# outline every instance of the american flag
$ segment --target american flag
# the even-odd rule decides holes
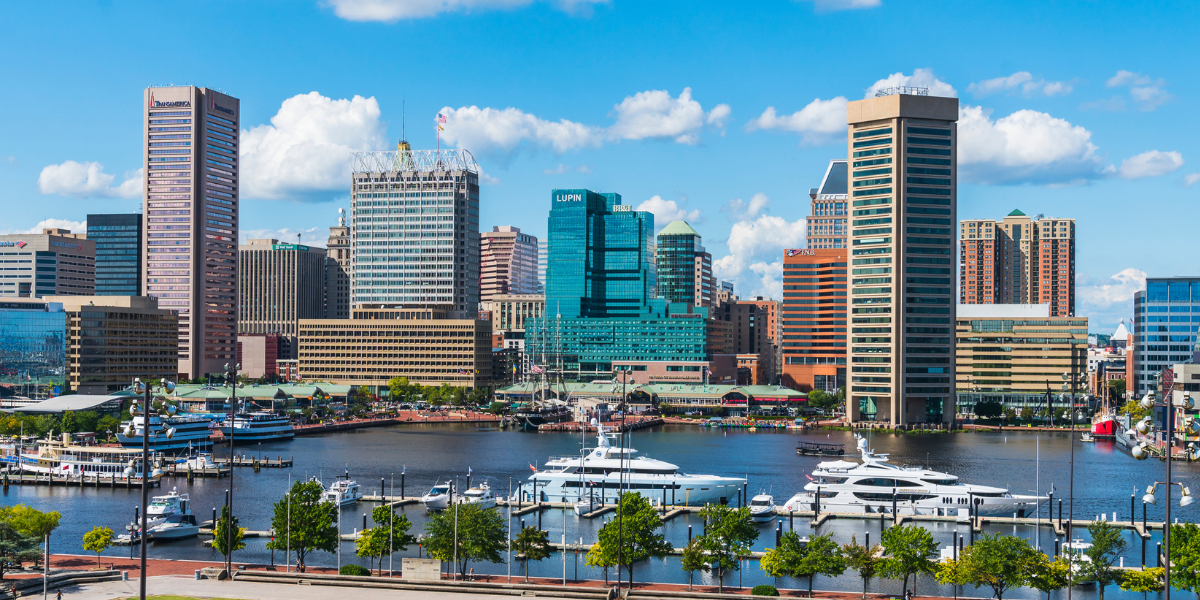
[[[533,373],[537,374],[541,374],[545,372],[544,368],[534,364],[535,365],[531,365],[530,371]]]
[[[440,113],[438,113],[436,123],[443,124],[447,123],[447,120],[444,114]]]

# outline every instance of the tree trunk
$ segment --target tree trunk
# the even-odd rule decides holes
[[[808,577],[808,593],[807,595],[810,599],[813,595],[812,590],[813,582],[813,578],[814,576],[810,574]]]
[[[866,600],[867,594],[868,580],[865,576],[863,579],[863,600]]]
[[[527,583],[529,580],[529,562],[527,558],[524,562],[524,568],[525,576],[524,581]]]

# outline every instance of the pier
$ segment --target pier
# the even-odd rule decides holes
[[[28,474],[24,471],[19,470],[14,472],[5,471],[0,482],[5,491],[11,485],[28,486],[67,487],[126,488],[124,489],[141,488],[141,477],[127,477],[114,475],[107,477],[103,476],[69,475],[58,476],[51,474]],[[150,477],[149,482],[150,487],[156,487],[161,486],[161,478]]]
[[[666,422],[661,418],[633,418],[623,421],[607,422],[600,425],[607,430],[628,432],[662,425]],[[538,432],[597,432],[597,427],[588,423],[572,422],[549,423],[538,426]]]
[[[382,417],[300,425],[294,426],[295,436],[315,435],[319,434],[368,428],[410,424],[441,423],[450,423],[501,424],[501,416],[471,411],[458,411],[436,414],[417,411],[400,411],[393,417]]]

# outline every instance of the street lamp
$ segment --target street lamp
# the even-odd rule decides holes
[[[234,493],[233,474],[235,470],[234,441],[238,403],[236,392],[238,386],[237,377],[240,370],[240,363],[231,366],[228,362],[224,366],[226,377],[226,385],[230,387],[228,427],[229,433],[229,462],[230,466],[229,483],[229,522],[227,526],[226,561],[226,571],[232,576],[233,527],[229,526],[233,521],[233,503]],[[214,531],[217,525],[214,521],[213,525]]]
[[[1071,370],[1063,373],[1062,377],[1065,382],[1061,388],[1065,391],[1070,390],[1069,414],[1071,419],[1070,424],[1069,443],[1070,451],[1068,519],[1066,529],[1066,540],[1072,540],[1073,518],[1073,494],[1074,466],[1075,428],[1077,413],[1075,405],[1075,397],[1077,390],[1077,385],[1082,378],[1086,378],[1086,372],[1080,374],[1079,363],[1081,358],[1079,350],[1073,342],[1070,346],[1070,352]],[[1072,598],[1072,588],[1068,585],[1068,600]]]
[[[131,419],[125,431],[126,437],[132,437],[136,431],[135,421],[140,415],[142,426],[141,488],[140,512],[141,518],[139,542],[140,550],[140,568],[139,599],[145,600],[147,573],[146,538],[148,521],[147,512],[149,479],[151,475],[150,455],[151,417],[160,417],[159,426],[164,436],[169,440],[175,433],[175,428],[166,423],[161,417],[173,416],[177,411],[176,406],[165,396],[155,397],[155,389],[162,394],[174,394],[177,384],[164,378],[159,381],[157,385],[144,383],[139,377],[133,380],[133,391],[143,398],[133,398],[130,409]],[[127,478],[135,475],[134,461],[131,461],[125,471]]]
[[[1155,492],[1158,485],[1165,486],[1166,494],[1163,534],[1164,568],[1164,580],[1169,583],[1164,588],[1165,600],[1170,600],[1170,575],[1171,563],[1170,554],[1171,490],[1173,485],[1179,485],[1182,491],[1182,495],[1179,504],[1181,508],[1189,506],[1193,501],[1190,490],[1181,483],[1172,481],[1171,468],[1174,442],[1176,410],[1190,410],[1196,406],[1189,391],[1184,391],[1180,399],[1176,400],[1170,387],[1165,387],[1163,403],[1159,404],[1156,400],[1154,391],[1150,390],[1140,401],[1141,406],[1147,409],[1162,408],[1166,409],[1166,481],[1154,483],[1148,486],[1143,501],[1156,506]],[[1144,460],[1149,454],[1150,443],[1143,438],[1133,449],[1132,454],[1137,460]],[[1154,431],[1153,419],[1149,415],[1136,425],[1135,429],[1143,436],[1148,435]],[[1200,422],[1194,417],[1186,417],[1183,421],[1184,430],[1193,434],[1200,433]],[[1200,450],[1194,443],[1189,445],[1187,452],[1188,457],[1194,460],[1200,458]]]

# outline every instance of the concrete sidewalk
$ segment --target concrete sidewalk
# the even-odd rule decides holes
[[[230,598],[242,600],[328,600],[332,598],[353,598],[357,600],[511,600],[513,595],[502,595],[446,592],[396,590],[388,589],[347,588],[324,586],[283,585],[232,581],[196,580],[192,577],[176,576],[152,576],[147,581],[147,594],[171,594],[207,598]],[[113,600],[139,596],[139,583],[137,579],[75,586],[62,589],[64,598],[98,600]]]

